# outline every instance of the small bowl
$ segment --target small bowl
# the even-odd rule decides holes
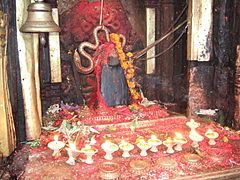
[[[120,175],[120,168],[119,164],[115,163],[116,162],[112,162],[106,161],[108,162],[102,162],[104,163],[100,164],[99,169],[99,174],[100,178],[104,179],[105,180],[111,180],[118,179]]]
[[[129,165],[130,165],[130,169],[131,173],[135,174],[136,175],[141,175],[145,174],[149,171],[150,167],[150,163],[148,161],[142,160],[132,160]]]

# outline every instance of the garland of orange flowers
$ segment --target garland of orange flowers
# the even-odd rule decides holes
[[[119,58],[121,66],[124,69],[125,75],[127,82],[131,95],[134,100],[139,100],[141,99],[141,95],[140,94],[137,90],[136,87],[137,83],[135,82],[133,78],[135,74],[135,70],[134,67],[133,62],[131,59],[131,57],[134,55],[130,52],[129,52],[125,54],[122,47],[122,43],[121,43],[119,34],[113,33],[111,33],[110,36],[110,40],[115,44],[115,48],[116,48]],[[125,57],[127,56],[128,58]]]

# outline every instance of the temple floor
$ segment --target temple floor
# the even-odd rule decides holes
[[[73,109],[69,108],[63,109],[60,113],[52,114],[47,118],[49,122],[54,118],[54,123],[50,123],[50,128],[44,128],[40,140],[41,141],[28,143],[19,151],[15,155],[12,171],[19,173],[20,169],[24,169],[23,173],[17,175],[21,179],[113,179],[119,176],[119,179],[240,179],[240,136],[239,132],[221,126],[213,121],[197,118],[193,122],[182,115],[169,112],[159,106],[154,105],[146,108],[142,107],[129,111],[125,108],[117,109],[109,111],[102,110],[93,112],[88,109],[80,108]],[[66,121],[68,125],[82,126],[88,124],[80,133],[75,133],[71,138],[75,139],[76,145],[76,149],[82,149],[91,143],[91,148],[97,152],[93,155],[93,164],[86,164],[86,155],[82,152],[76,150],[75,165],[70,165],[66,163],[69,159],[69,149],[71,149],[69,142],[69,136],[66,137]],[[61,149],[61,154],[52,155],[53,151],[48,146],[50,142],[54,141],[56,134],[59,141],[66,143],[65,147]],[[112,153],[114,159],[110,160],[106,160],[103,144],[107,142],[114,143],[117,147],[116,151]],[[157,152],[151,152],[153,145],[146,150],[146,154],[142,153],[143,149],[138,143],[143,142],[144,147],[151,138],[161,140],[157,147]],[[123,157],[123,150],[118,148],[124,142],[128,142],[135,146],[130,152],[130,157]],[[180,133],[183,140],[182,150],[177,148],[176,133]],[[210,130],[218,135],[215,138],[216,144],[212,144],[208,141],[212,138],[205,133]],[[189,135],[193,133],[197,133],[196,137],[200,136],[198,148],[193,142],[194,137]],[[88,126],[94,130],[83,132]],[[189,128],[189,123],[193,123],[194,128]],[[172,150],[169,146],[173,146]]]

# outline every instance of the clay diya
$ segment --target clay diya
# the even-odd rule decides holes
[[[92,156],[98,152],[98,150],[93,148],[89,145],[86,145],[85,147],[81,149],[81,152],[85,154],[86,156],[86,160],[84,162],[88,164],[92,164],[93,162]]]
[[[174,150],[173,147],[176,143],[174,141],[171,137],[168,137],[164,142],[163,140],[163,144],[167,147],[166,153],[172,154],[173,152],[174,154]]]
[[[199,142],[203,141],[204,137],[200,135],[200,134],[195,131],[191,131],[189,135],[189,138],[193,141],[191,145],[191,146],[195,148],[199,147]]]
[[[129,151],[133,150],[134,149],[134,145],[131,144],[131,143],[124,141],[122,141],[119,146],[120,149],[124,151],[123,152],[122,157],[130,157]]]
[[[150,144],[152,146],[150,150],[152,152],[158,152],[157,146],[161,145],[162,143],[163,142],[154,135],[153,134],[149,140],[148,139],[148,144]]]
[[[176,136],[173,138],[175,139],[173,139],[176,144],[177,145],[173,148],[177,151],[182,151],[182,145],[186,144],[187,143],[187,139],[182,136],[183,135],[179,133],[175,133]]]
[[[147,156],[147,150],[151,148],[151,145],[143,139],[141,140],[137,143],[137,145],[140,149],[141,150],[140,155],[143,156]]]
[[[215,139],[220,135],[218,133],[213,131],[210,129],[209,128],[205,134],[206,137],[209,138],[208,144],[211,145],[215,145],[216,143]]]
[[[63,142],[58,140],[58,135],[55,135],[54,137],[54,141],[49,142],[48,145],[48,149],[49,147],[52,151],[53,150],[52,156],[59,156],[61,155],[60,151],[63,147],[64,149],[65,143]]]
[[[74,143],[69,143],[69,148],[66,148],[68,156],[69,156],[68,160],[65,162],[70,165],[74,165],[76,164],[75,160],[77,156],[82,152],[76,148],[76,144]]]
[[[119,149],[118,145],[113,143],[108,140],[104,142],[101,146],[102,148],[105,152],[106,153],[104,157],[106,160],[112,160],[113,158],[112,153],[113,153]]]

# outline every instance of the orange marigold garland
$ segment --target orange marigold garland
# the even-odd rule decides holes
[[[137,89],[137,84],[134,80],[135,71],[132,59],[130,58],[134,55],[130,52],[129,52],[125,54],[123,50],[122,43],[120,40],[120,38],[119,34],[111,33],[110,35],[110,39],[115,45],[115,47],[117,51],[119,58],[121,66],[124,70],[126,79],[127,79],[127,83],[131,94],[132,99],[136,100],[134,101],[139,101],[141,100],[141,96],[138,90]]]

